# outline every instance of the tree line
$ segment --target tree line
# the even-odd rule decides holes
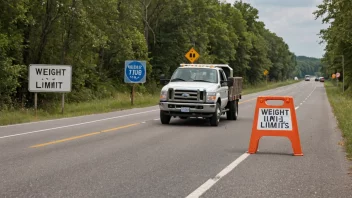
[[[304,78],[306,74],[307,75],[318,76],[318,77],[322,76],[322,73],[320,71],[322,67],[321,59],[312,57],[301,56],[297,56],[296,61],[297,59],[297,65],[295,73],[298,78]]]
[[[188,63],[184,55],[192,46],[199,52],[200,58],[196,63],[228,63],[234,70],[235,76],[242,76],[246,84],[256,84],[264,81],[263,73],[265,69],[269,71],[269,80],[278,81],[293,78],[299,71],[295,54],[290,51],[288,46],[283,39],[266,28],[264,23],[259,20],[258,10],[247,3],[237,2],[233,4],[223,3],[216,0],[32,0],[1,0],[0,8],[0,110],[12,107],[29,107],[33,105],[33,94],[28,93],[28,65],[33,64],[64,64],[73,66],[72,91],[66,98],[71,101],[83,101],[109,97],[118,91],[127,91],[129,86],[124,84],[124,60],[147,60],[147,83],[138,87],[138,91],[158,92],[158,78],[161,73],[169,75],[182,63]],[[60,96],[56,94],[41,94],[41,101],[50,101],[57,100]]]
[[[336,1],[328,0],[324,0],[322,4],[319,5],[317,10],[314,12],[316,19],[321,18],[323,23],[329,24],[329,27],[320,31],[322,42],[326,42],[325,53],[322,59],[323,64],[321,68],[321,72],[328,78],[333,74],[339,72],[341,75],[340,79],[343,80],[343,66],[344,64],[345,72],[344,76],[345,78],[345,89],[351,90],[352,84],[352,33],[351,35],[352,29],[351,23],[352,19],[351,11],[352,7],[352,1],[348,0],[342,0]]]

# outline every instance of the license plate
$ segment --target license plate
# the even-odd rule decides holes
[[[181,112],[189,112],[190,110],[190,108],[188,107],[181,107]]]

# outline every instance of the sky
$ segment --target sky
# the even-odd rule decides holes
[[[318,35],[321,29],[327,28],[328,24],[322,24],[322,18],[315,19],[313,12],[317,9],[317,5],[321,4],[323,0],[243,0],[243,2],[249,3],[259,11],[259,21],[263,21],[268,29],[284,39],[285,42],[289,45],[290,51],[295,53],[297,56],[301,55],[310,57],[321,58],[324,53],[325,44],[318,44],[321,40]],[[236,0],[226,0],[226,2],[233,4]]]

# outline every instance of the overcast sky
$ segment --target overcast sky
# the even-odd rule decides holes
[[[322,25],[321,18],[316,19],[312,13],[317,9],[316,6],[322,3],[323,0],[243,0],[243,2],[249,3],[259,11],[259,20],[265,22],[266,28],[283,38],[285,42],[289,45],[290,51],[294,52],[297,55],[301,55],[319,58],[323,57],[325,44],[319,44],[320,39],[318,34],[319,34],[320,29],[324,29],[328,26],[326,24]],[[233,4],[236,0],[225,0],[229,3]]]

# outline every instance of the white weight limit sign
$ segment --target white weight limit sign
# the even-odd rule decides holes
[[[259,108],[258,118],[257,129],[260,130],[283,130],[292,131],[292,123],[291,112],[289,108]]]

